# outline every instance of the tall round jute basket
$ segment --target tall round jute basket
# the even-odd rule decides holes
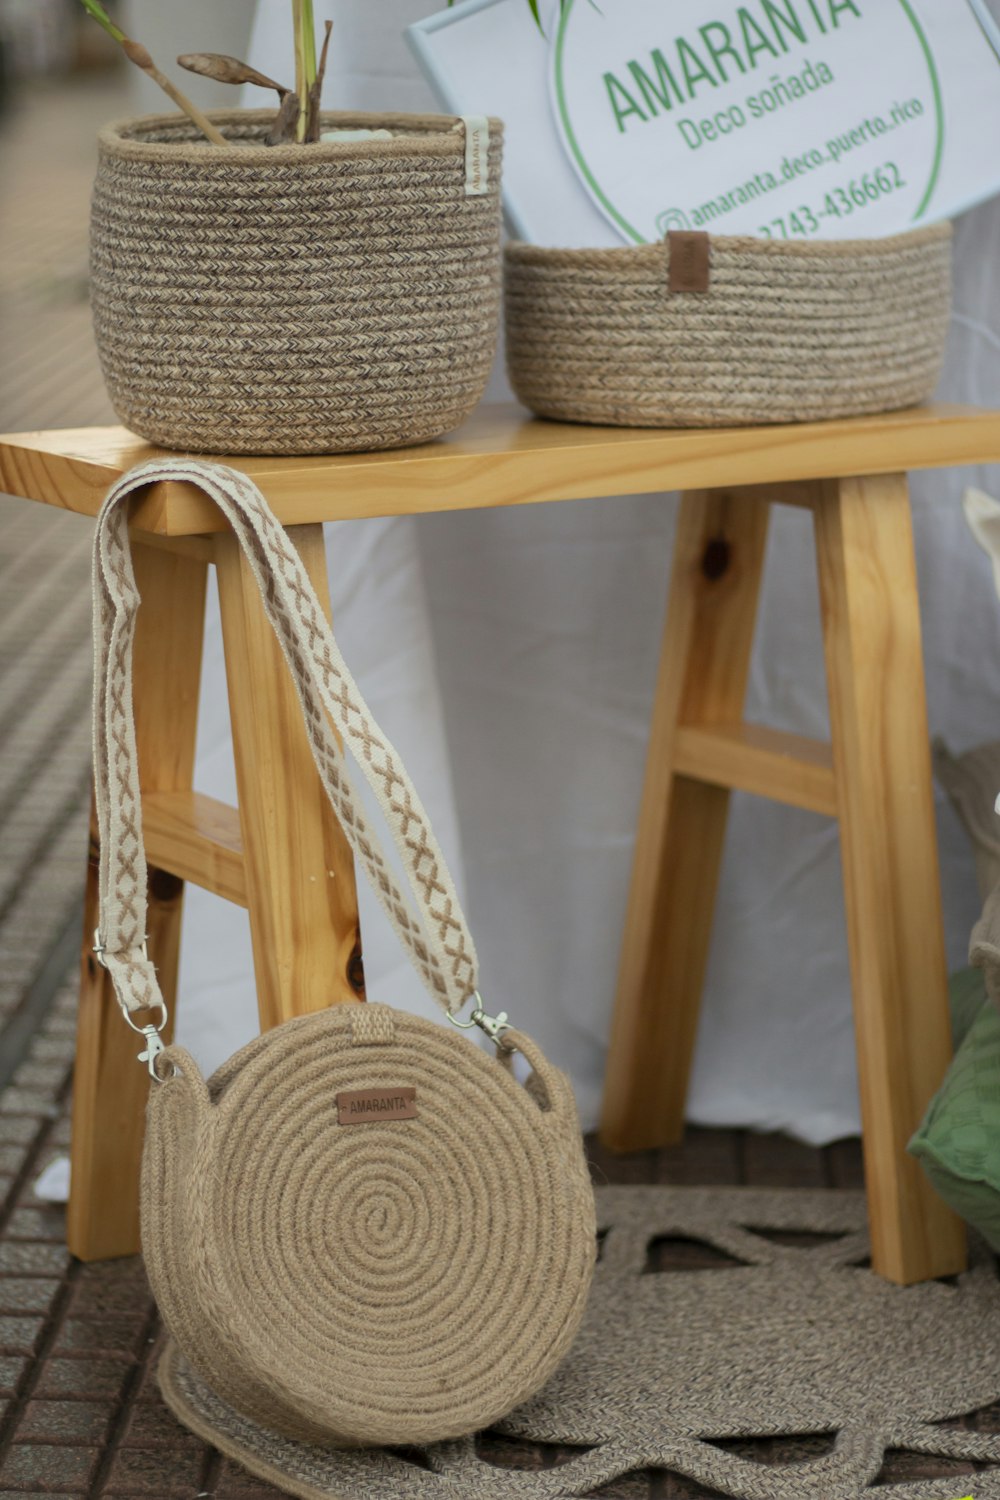
[[[219,112],[212,118],[235,148],[210,145],[183,115],[155,116],[113,124],[101,131],[91,227],[91,278],[94,327],[103,371],[115,411],[130,429],[161,446],[192,452],[292,455],[396,447],[430,440],[458,426],[482,396],[496,347],[500,294],[500,190],[502,125],[490,120],[485,191],[467,192],[465,125],[451,116],[323,114],[323,127],[380,128],[392,138],[269,147],[263,143],[275,116],[266,110]]]
[[[939,377],[951,302],[951,227],[940,224],[882,240],[810,242],[711,236],[699,289],[671,290],[671,243],[617,249],[559,250],[514,243],[505,250],[505,309],[508,368],[517,398],[541,416],[585,423],[656,427],[717,426],[790,422],[876,413],[917,404],[931,395]]]

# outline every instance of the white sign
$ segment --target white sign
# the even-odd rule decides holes
[[[1000,0],[588,0],[567,0],[560,16],[557,0],[540,0],[544,37],[532,21],[527,0],[461,0],[409,28],[409,39],[446,108],[456,114],[493,114],[505,119],[504,201],[513,234],[538,244],[585,248],[654,241],[672,227],[705,228],[717,233],[830,238],[879,236],[955,214],[1000,190],[1000,31],[992,15]]]
[[[534,243],[581,247],[619,244],[620,237],[583,189],[562,148],[548,94],[550,47],[557,21],[556,0],[539,0],[544,34],[533,21],[527,0],[464,0],[407,28],[407,37],[444,108],[455,115],[486,114],[504,119],[503,199],[507,222],[514,237]]]
[[[588,195],[625,242],[646,243],[683,228],[784,238],[880,236],[954,214],[1000,189],[1000,34],[981,0],[668,0],[567,0],[550,49],[551,101],[564,147]]]

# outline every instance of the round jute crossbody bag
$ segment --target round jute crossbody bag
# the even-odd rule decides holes
[[[500,1418],[541,1386],[567,1350],[582,1317],[595,1257],[594,1209],[570,1083],[526,1036],[485,1013],[478,991],[475,948],[441,850],[401,760],[373,720],[342,657],[298,554],[252,481],[226,467],[188,460],[155,460],[132,471],[111,490],[98,517],[95,547],[95,776],[100,834],[100,928],[94,948],[109,971],[120,1007],[147,1044],[140,1057],[153,1074],[142,1175],[142,1244],[152,1288],[169,1332],[202,1377],[233,1408],[281,1434],[342,1445],[427,1443],[463,1435]],[[349,1002],[287,1022],[242,1049],[206,1082],[188,1053],[160,1041],[166,1011],[145,947],[146,879],[131,688],[133,625],[139,603],[129,549],[127,501],[154,480],[196,484],[221,508],[248,560],[294,681],[318,772],[353,850],[433,998],[457,1025],[482,1027],[492,1042],[488,1051],[448,1028],[381,1005]],[[337,726],[391,830],[412,897],[405,897],[349,780]],[[524,1085],[514,1072],[517,1053],[531,1069]]]

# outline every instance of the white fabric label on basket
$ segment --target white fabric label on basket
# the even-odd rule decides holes
[[[489,120],[484,116],[462,117],[465,133],[465,193],[467,197],[485,195],[489,189]]]

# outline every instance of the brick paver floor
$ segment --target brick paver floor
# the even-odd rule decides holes
[[[38,1013],[71,963],[78,943],[82,861],[86,856],[89,769],[90,617],[89,561],[92,525],[82,518],[0,495],[0,911],[0,1088],[26,1044]],[[102,383],[87,306],[87,236],[88,204],[99,123],[127,111],[124,81],[115,74],[78,81],[39,81],[26,85],[0,123],[0,432],[115,421]]]

